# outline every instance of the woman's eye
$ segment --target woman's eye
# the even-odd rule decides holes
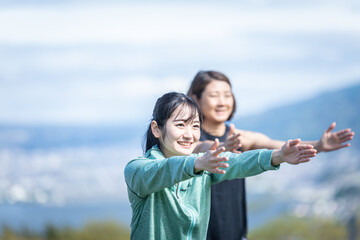
[[[198,129],[200,128],[200,125],[194,125],[193,128]]]
[[[183,127],[186,126],[182,123],[178,123],[176,126],[181,127]]]

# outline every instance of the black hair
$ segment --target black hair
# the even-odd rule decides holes
[[[144,137],[145,142],[144,146],[144,154],[155,145],[161,147],[160,144],[159,139],[154,136],[151,129],[151,123],[153,120],[156,121],[158,126],[160,130],[164,129],[166,122],[171,116],[174,111],[180,106],[186,107],[186,106],[190,107],[191,111],[190,117],[186,121],[192,120],[198,116],[200,120],[200,125],[202,122],[202,115],[199,107],[195,101],[190,97],[182,93],[174,92],[170,92],[163,95],[162,97],[158,98],[154,107],[151,121]]]

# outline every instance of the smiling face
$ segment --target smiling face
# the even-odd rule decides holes
[[[167,121],[163,130],[158,129],[158,134],[154,133],[155,137],[159,138],[160,143],[160,147],[163,153],[166,158],[174,156],[185,155],[190,155],[193,151],[200,137],[200,122],[198,114],[195,118],[192,118],[192,110],[189,106],[180,105],[172,114],[170,118]]]
[[[215,123],[221,123],[227,121],[232,113],[234,104],[234,100],[230,85],[226,81],[212,80],[205,88],[201,96],[197,101],[200,107],[204,117],[204,123],[208,124]]]

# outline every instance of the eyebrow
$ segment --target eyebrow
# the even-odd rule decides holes
[[[233,91],[229,90],[222,91],[216,90],[212,90],[214,91],[209,91],[209,93],[218,93],[221,92],[230,93]]]
[[[175,122],[180,121],[187,122],[191,119],[189,118],[187,119],[174,119],[173,121]],[[192,122],[196,123],[200,123],[200,121],[199,120],[195,120]]]

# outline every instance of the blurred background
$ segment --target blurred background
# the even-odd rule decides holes
[[[149,1],[21,0],[1,0],[0,5],[0,211],[1,239],[129,239],[131,215],[123,173],[124,167],[128,161],[142,154],[141,142],[150,118],[156,99],[168,91],[186,92],[191,80],[199,70],[216,70],[224,73],[231,79],[238,106],[233,122],[238,128],[262,132],[275,139],[283,140],[300,137],[304,140],[317,140],[334,120],[337,124],[336,130],[350,128],[360,135],[360,3],[355,0],[284,1],[276,0],[232,1]],[[247,179],[250,239],[360,239],[360,142],[356,134],[351,147],[330,153],[321,153],[312,162],[298,166],[283,166],[278,170]]]

